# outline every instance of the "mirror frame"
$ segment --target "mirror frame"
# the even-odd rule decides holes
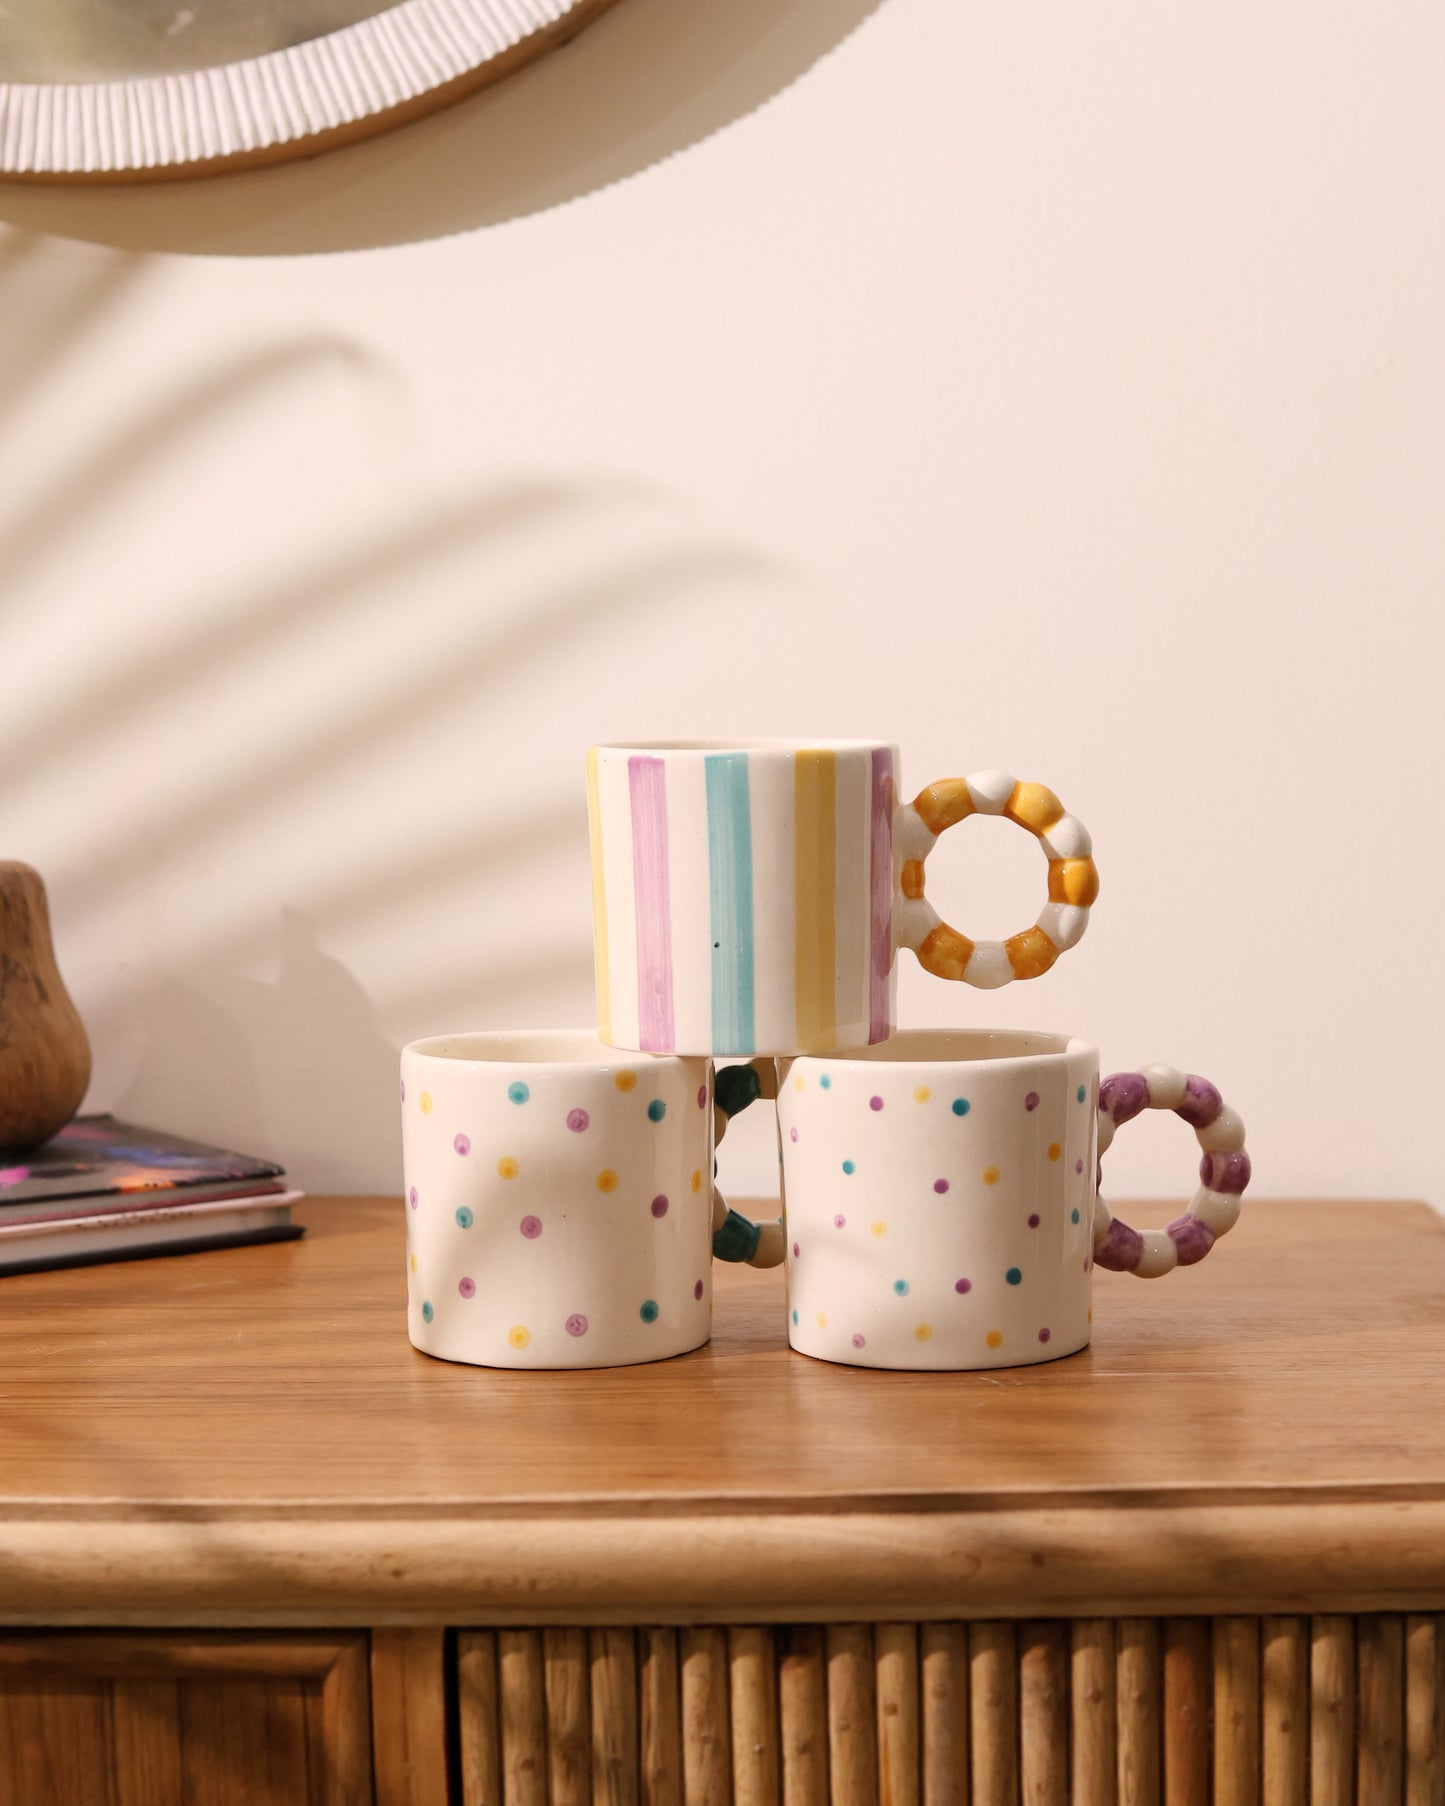
[[[267,55],[180,74],[96,82],[0,84],[0,178],[45,182],[129,182],[199,175],[314,155],[439,109],[569,41],[616,0],[404,0],[351,26]]]

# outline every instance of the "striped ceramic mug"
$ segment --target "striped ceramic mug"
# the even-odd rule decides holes
[[[895,951],[907,946],[931,974],[988,988],[1039,975],[1082,936],[1098,888],[1088,832],[1048,788],[994,770],[932,783],[908,803],[898,801],[896,747],[868,741],[761,741],[604,744],[587,754],[599,1035],[611,1046],[655,1053],[776,1054],[823,1051],[884,1041],[895,1027]],[[924,896],[924,863],[940,832],[974,813],[1006,816],[1037,836],[1048,857],[1048,900],[1034,925],[1002,942],[973,941],[940,920]]]

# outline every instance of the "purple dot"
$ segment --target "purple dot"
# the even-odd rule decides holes
[[[695,1284],[693,1297],[698,1301],[702,1300],[704,1293],[704,1283],[700,1277]]]
[[[863,1349],[866,1345],[866,1338],[861,1334],[854,1334],[851,1339],[852,1346],[856,1349]]]
[[[933,1188],[935,1192],[940,1195],[946,1193],[949,1189],[949,1182],[944,1178],[939,1178],[934,1183]]]
[[[542,1224],[540,1219],[534,1215],[526,1215],[519,1224],[520,1233],[527,1239],[535,1239],[542,1233]]]
[[[658,1194],[651,1202],[651,1212],[654,1217],[660,1219],[667,1214],[669,1207],[669,1201],[666,1195]]]
[[[833,1219],[835,1227],[840,1229],[846,1226],[846,1217],[841,1214],[837,1214]]]
[[[409,1195],[409,1203],[412,1210],[418,1209],[418,1193],[416,1187],[411,1187]]]
[[[1083,1173],[1083,1162],[1082,1158],[1076,1159],[1075,1168],[1076,1175]]]
[[[960,1278],[955,1283],[954,1290],[959,1294],[966,1294],[971,1291],[971,1280],[967,1278]]]
[[[469,1154],[471,1145],[469,1137],[464,1134],[458,1134],[454,1139],[454,1148],[458,1155],[465,1156]]]
[[[795,1144],[798,1140],[798,1131],[796,1127],[790,1128],[790,1140]]]
[[[800,1246],[798,1242],[794,1241],[792,1245],[792,1252],[795,1259],[799,1258],[800,1254]]]
[[[884,1106],[884,1101],[881,1096],[875,1095],[870,1097],[869,1104],[870,1109],[874,1111],[881,1111]]]
[[[697,1096],[697,1102],[699,1109],[704,1109],[706,1105],[707,1089],[706,1084],[700,1086]]]
[[[476,1288],[474,1280],[469,1277],[463,1277],[459,1282],[458,1289],[461,1296],[466,1299],[472,1298],[475,1294]]]
[[[1035,1091],[1031,1091],[1026,1095],[1025,1102],[1025,1106],[1026,1110],[1031,1112],[1037,1108],[1039,1101],[1039,1094]]]
[[[1038,1228],[1040,1221],[1040,1216],[1036,1213],[1032,1213],[1028,1218],[1028,1226],[1031,1228]]]
[[[406,1088],[404,1080],[402,1080],[400,1086],[400,1098],[403,1103],[406,1097]]]
[[[1045,1327],[1040,1329],[1038,1333],[1038,1340],[1042,1343],[1048,1343],[1051,1337],[1051,1332],[1049,1328]]]
[[[587,1331],[589,1326],[587,1317],[579,1312],[571,1315],[566,1319],[565,1328],[568,1335],[575,1338],[583,1336]]]
[[[587,1111],[579,1107],[571,1110],[568,1114],[566,1120],[567,1126],[571,1131],[579,1133],[584,1131],[589,1127],[590,1118]]]

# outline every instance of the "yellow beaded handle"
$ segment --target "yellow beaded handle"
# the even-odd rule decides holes
[[[984,771],[963,779],[945,779],[925,787],[911,804],[900,809],[895,831],[902,852],[901,899],[895,904],[896,942],[913,950],[924,969],[937,976],[987,989],[1040,975],[1083,936],[1099,884],[1089,832],[1044,784],[1020,781],[1001,771]],[[940,919],[924,895],[924,864],[940,833],[972,814],[1002,815],[1036,835],[1048,858],[1048,899],[1034,925],[1001,942],[973,941]]]

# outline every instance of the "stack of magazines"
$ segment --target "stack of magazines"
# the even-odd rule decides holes
[[[304,1194],[287,1188],[279,1165],[124,1123],[110,1115],[81,1116],[38,1149],[25,1156],[0,1156],[0,1274],[28,1271],[296,1238],[304,1232],[291,1218],[291,1206]]]

